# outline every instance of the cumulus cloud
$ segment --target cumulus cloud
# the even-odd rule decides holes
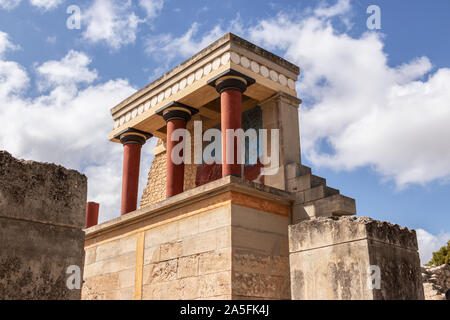
[[[30,0],[31,5],[37,7],[46,11],[54,9],[60,5],[64,0]]]
[[[302,70],[302,77],[298,85],[300,96],[305,101],[300,110],[301,121],[302,153],[315,166],[323,166],[339,170],[350,170],[364,166],[374,168],[385,180],[393,180],[400,188],[412,183],[423,184],[436,180],[448,179],[450,175],[450,145],[446,137],[450,137],[450,91],[447,86],[450,81],[450,69],[442,68],[434,70],[428,57],[420,57],[397,67],[389,67],[387,55],[384,51],[381,33],[367,32],[358,37],[352,37],[334,27],[331,19],[348,11],[348,1],[340,1],[333,7],[321,6],[310,14],[299,18],[293,15],[280,13],[277,17],[260,21],[256,26],[249,29],[250,38],[264,47],[282,52],[287,59],[299,65]]]
[[[205,47],[218,38],[224,33],[220,26],[217,26],[205,34],[200,39],[196,39],[199,28],[199,23],[193,23],[189,29],[180,37],[175,37],[171,34],[161,34],[155,37],[152,37],[147,40],[146,47],[147,52],[165,60],[168,61],[172,60],[177,57],[187,57],[192,55],[199,51],[201,48]]]
[[[227,32],[239,33],[243,32],[243,28],[239,14],[237,17],[229,22],[226,29],[220,24],[216,25],[210,30],[203,34],[199,35],[200,24],[198,22],[194,22],[188,30],[183,35],[176,37],[169,33],[161,34],[147,38],[146,43],[146,52],[158,59],[163,60],[167,63],[179,57],[184,58],[188,57],[196,53],[216,40]]]
[[[448,240],[450,240],[450,233],[439,233],[438,235],[434,235],[428,232],[423,229],[417,229],[416,232],[418,241],[419,251],[421,263],[423,265],[429,262],[432,257],[432,253],[438,250],[443,246],[445,246]]]
[[[119,215],[122,171],[122,146],[108,141],[107,137],[112,128],[112,121],[109,110],[113,106],[136,91],[126,79],[117,79],[101,82],[97,79],[97,71],[90,69],[91,60],[84,52],[70,51],[59,60],[45,62],[35,67],[40,86],[43,80],[49,90],[34,98],[27,97],[25,90],[35,83],[30,83],[27,70],[18,63],[0,58],[0,119],[6,119],[0,127],[0,146],[17,157],[61,164],[66,167],[78,170],[88,175],[88,197],[90,201],[96,201],[101,203],[100,221],[105,221]],[[151,159],[151,143],[143,147],[141,185],[142,190]],[[0,43],[4,43],[5,36],[1,36]]]
[[[315,7],[314,13],[316,16],[323,17],[332,17],[346,13],[351,9],[350,2],[350,0],[338,0],[335,5],[330,6],[325,2],[320,3],[316,9]]]
[[[60,5],[64,0],[30,0],[30,4],[33,6],[37,7],[46,11],[54,9]],[[21,0],[0,0],[0,8],[10,10],[15,8],[20,4]]]
[[[20,4],[21,0],[0,0],[0,8],[8,10],[14,9],[16,7]]]
[[[130,44],[135,42],[138,30],[139,24],[146,22],[158,15],[164,4],[163,0],[140,0],[139,4],[146,12],[146,17],[142,18],[136,15],[135,10],[136,9],[131,0],[124,1],[116,0],[95,0],[91,6],[83,11],[83,21],[86,25],[86,29],[83,33],[83,38],[93,43],[103,42],[113,49],[118,49],[124,45]]]
[[[145,9],[148,18],[153,18],[159,15],[159,14],[162,9],[164,4],[164,0],[139,0],[139,5]]]
[[[83,20],[87,25],[86,29],[83,34],[83,38],[95,43],[96,42],[104,42],[112,48],[117,49],[124,45],[135,42],[138,25],[140,20],[132,10],[131,1],[129,0],[125,2],[113,0],[95,0],[91,7],[86,10],[83,16]]]
[[[16,62],[3,60],[4,53],[8,50],[14,50],[18,47],[10,42],[8,34],[0,31],[0,98],[6,98],[13,94],[21,92],[27,85],[29,80],[28,76],[25,70],[18,64]]]
[[[3,57],[4,52],[5,52],[8,50],[15,50],[19,47],[10,42],[9,36],[7,33],[0,31],[0,58]]]
[[[44,88],[61,85],[68,85],[72,84],[75,85],[79,83],[92,83],[97,77],[97,71],[88,69],[91,59],[86,54],[72,50],[70,50],[66,56],[61,61],[47,61],[37,68],[37,70],[42,79],[39,87]]]

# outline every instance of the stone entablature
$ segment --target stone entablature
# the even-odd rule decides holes
[[[155,111],[172,101],[177,101],[198,108],[220,96],[215,90],[207,85],[208,81],[224,71],[231,69],[238,71],[255,79],[257,83],[247,89],[246,95],[259,101],[266,99],[276,92],[281,91],[293,96],[297,96],[295,86],[300,71],[298,67],[277,56],[238,37],[229,33],[174,69],[111,109],[114,122],[113,130],[110,135],[111,140],[117,142],[114,136],[123,129],[131,127],[158,135],[157,130],[164,126],[164,122],[155,118]]]

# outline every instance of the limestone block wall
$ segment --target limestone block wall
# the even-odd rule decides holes
[[[82,273],[84,254],[84,231],[87,184],[87,180],[85,176],[73,170],[69,170],[57,165],[30,161],[18,160],[5,151],[0,151],[0,295],[0,299],[80,299],[81,290],[71,290],[66,286],[67,276],[66,271],[69,266],[78,266]]]
[[[444,264],[439,266],[425,266],[421,267],[425,295],[425,299],[430,300],[445,300],[445,292],[450,289],[450,264]]]
[[[390,299],[424,299],[416,235],[414,231],[399,226],[362,217],[336,217],[334,218],[321,218],[301,222],[289,227],[291,281],[292,299],[367,299],[371,300]],[[372,279],[370,283],[377,284],[371,276],[375,275],[374,271],[369,270],[370,265],[378,267],[380,272],[380,287],[369,287],[368,278]]]
[[[82,299],[89,300],[117,300],[122,299],[126,300],[133,299],[134,295],[135,276],[136,266],[136,257],[137,235],[124,237],[117,240],[111,241],[86,249],[86,253],[84,277],[84,281],[82,293]]]
[[[142,285],[142,299],[231,299],[231,250],[230,209],[229,205],[223,205],[186,218],[151,229],[145,232],[145,242]]]
[[[268,212],[261,208],[249,208],[242,205],[232,204],[232,245],[233,299],[290,299],[290,284],[288,238],[288,227],[289,221],[288,216],[279,213]]]
[[[135,299],[231,299],[231,250],[230,207],[224,204],[194,215],[154,225],[150,224],[142,231],[137,231],[132,235],[98,243],[86,247],[86,261],[82,299],[120,299],[124,300]]]

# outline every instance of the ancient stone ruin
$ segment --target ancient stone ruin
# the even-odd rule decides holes
[[[69,170],[57,165],[31,161],[17,160],[5,151],[0,151],[0,299],[81,299],[81,281],[77,290],[75,281],[72,286],[67,286],[68,276],[79,271],[78,277],[82,276],[84,252],[84,234],[87,181],[85,176],[73,170]]]
[[[434,300],[445,300],[445,295],[448,290],[450,290],[450,264],[444,264],[439,266],[424,266],[421,268],[422,272],[423,283],[425,295],[425,299]]]

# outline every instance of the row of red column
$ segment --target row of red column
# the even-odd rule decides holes
[[[222,153],[222,177],[232,175],[241,176],[241,166],[237,160],[237,145],[238,141],[234,141],[234,161],[227,161],[227,154],[231,141],[227,141],[227,129],[240,129],[242,116],[242,95],[249,85],[253,84],[254,80],[233,70],[229,70],[212,79],[207,83],[216,89],[220,95],[221,107]],[[181,134],[177,140],[173,134],[177,129],[186,129],[186,125],[191,118],[199,110],[175,101],[155,112],[164,118],[167,128],[166,152],[167,156],[166,171],[166,196],[171,197],[183,192],[184,184],[184,161],[177,163],[173,161],[173,156],[183,157],[182,154],[172,155],[175,146],[179,143],[184,143],[184,138]],[[140,158],[142,145],[153,135],[135,129],[129,128],[116,136],[124,146],[121,215],[136,210],[137,205]]]

